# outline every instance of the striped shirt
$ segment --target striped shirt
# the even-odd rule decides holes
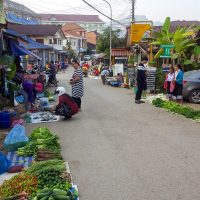
[[[83,85],[83,73],[81,68],[79,68],[75,70],[73,75],[73,79],[77,77],[80,77],[80,80],[79,80],[75,83],[72,85],[72,97],[79,98],[81,98],[82,97],[84,92]]]

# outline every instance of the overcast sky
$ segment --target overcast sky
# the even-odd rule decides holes
[[[163,22],[166,17],[170,16],[172,20],[200,20],[200,0],[136,0],[136,15],[144,15],[150,20],[159,21]],[[78,14],[76,13],[87,14],[98,14],[90,8],[81,0],[13,0],[23,4],[27,6],[36,12],[55,13]],[[107,0],[112,4],[114,16],[115,19],[120,19],[129,15],[130,15],[131,4],[131,0]],[[107,15],[109,15],[109,11],[108,6],[103,0],[86,0],[90,3],[94,5],[103,12]],[[100,15],[101,19],[103,17]]]

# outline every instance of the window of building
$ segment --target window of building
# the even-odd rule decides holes
[[[76,46],[76,42],[74,40],[74,46]]]
[[[53,40],[53,44],[57,44],[57,39],[55,37]]]
[[[36,39],[36,42],[44,44],[44,39]]]
[[[60,38],[58,41],[59,46],[60,45],[62,45],[62,40]]]
[[[49,39],[49,44],[52,44],[52,39]]]

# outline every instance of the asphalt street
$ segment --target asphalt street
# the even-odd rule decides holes
[[[62,154],[65,160],[69,161],[74,183],[78,184],[80,195],[80,200],[200,200],[200,124],[172,114],[148,104],[144,104],[138,105],[134,104],[134,96],[131,90],[120,88],[114,88],[102,85],[100,80],[95,80],[88,78],[84,78],[85,90],[85,94],[83,100],[82,111],[68,121],[62,120],[59,122],[41,125],[46,126],[56,133],[60,138],[62,149]],[[72,69],[68,69],[67,73],[57,75],[60,81],[59,85],[66,87],[69,94],[71,93],[69,82],[72,73]],[[27,126],[29,131],[33,128],[41,124]]]

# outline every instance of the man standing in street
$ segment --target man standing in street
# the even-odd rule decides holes
[[[143,90],[147,90],[147,86],[146,73],[145,64],[147,64],[148,60],[148,58],[147,57],[143,57],[142,60],[142,61],[139,65],[137,71],[137,91],[135,99],[135,103],[137,104],[144,103],[141,100],[142,92]]]

